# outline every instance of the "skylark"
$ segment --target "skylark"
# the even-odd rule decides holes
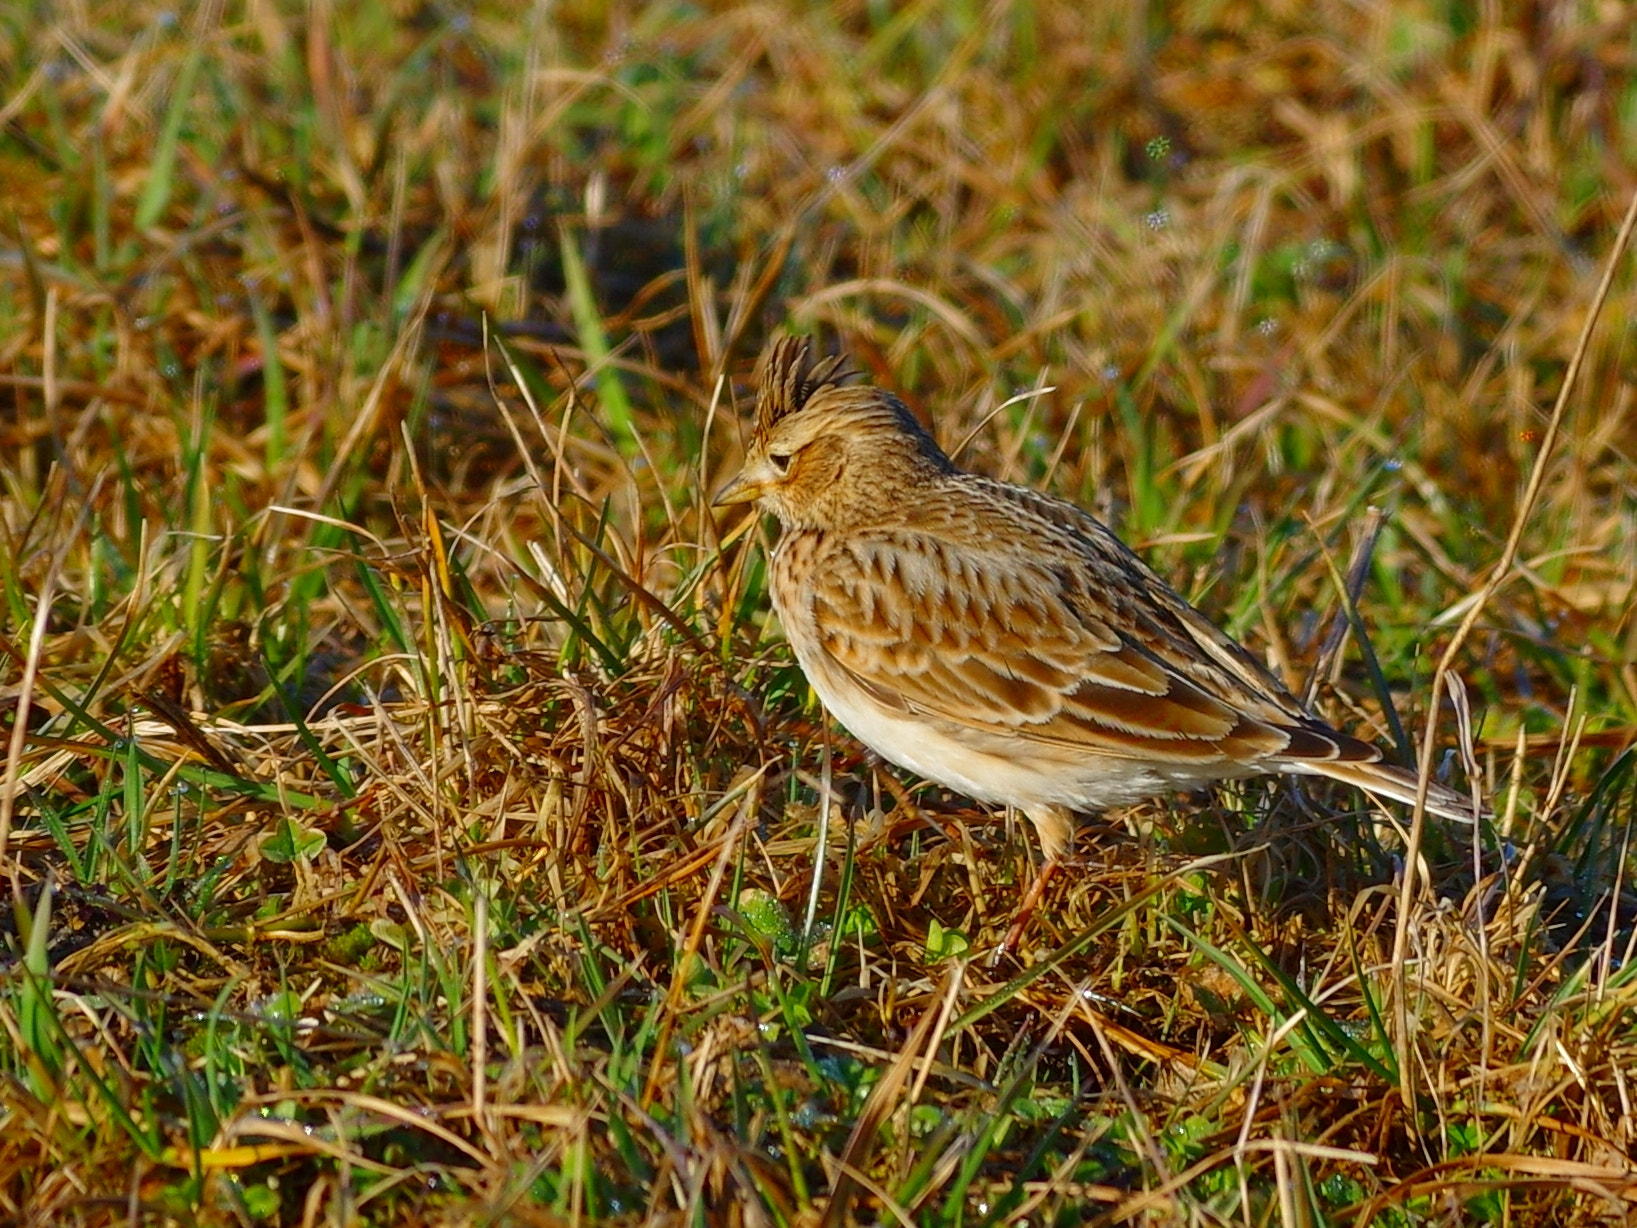
[[[716,497],[718,506],[756,501],[779,519],[783,532],[770,561],[772,602],[801,666],[828,711],[856,736],[893,763],[982,802],[1014,805],[1033,821],[1045,862],[1019,914],[1026,915],[1072,842],[1072,811],[1124,804],[1174,789],[1271,772],[1328,776],[1400,802],[1413,802],[1418,778],[1384,759],[1378,747],[1340,732],[1309,713],[1270,672],[1167,585],[1104,525],[1068,501],[958,469],[897,397],[878,388],[850,385],[842,357],[811,361],[805,338],[778,339],[761,359],[754,431],[743,469]],[[1472,819],[1470,801],[1432,783],[1427,809],[1446,818]]]

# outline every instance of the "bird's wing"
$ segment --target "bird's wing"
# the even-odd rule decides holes
[[[1088,517],[1108,540],[1092,540],[1029,516],[1020,525],[984,518],[993,535],[914,528],[855,534],[834,545],[811,577],[811,613],[821,648],[837,668],[884,706],[975,728],[997,730],[1108,755],[1188,763],[1255,763],[1277,758],[1361,760],[1379,758],[1379,751],[1309,718],[1279,684]],[[1035,535],[1025,543],[1015,537],[1018,530]]]

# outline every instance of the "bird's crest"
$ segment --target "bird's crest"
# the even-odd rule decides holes
[[[802,409],[816,392],[825,387],[838,386],[856,373],[847,366],[844,354],[810,362],[811,345],[807,337],[788,336],[780,338],[765,350],[758,364],[758,391],[755,415],[755,434],[764,439],[780,420]]]

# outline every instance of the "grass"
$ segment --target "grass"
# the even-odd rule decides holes
[[[1613,10],[1403,5],[829,5],[408,8],[383,5],[113,6],[94,1],[0,13],[0,718],[6,919],[0,981],[0,1220],[31,1224],[1623,1224],[1636,1194],[1633,829],[1637,806],[1637,486],[1631,366],[1632,257],[1614,258],[1637,152],[1637,44]],[[1018,956],[988,962],[1032,869],[1026,831],[876,764],[819,712],[767,609],[764,524],[707,508],[740,450],[750,362],[770,335],[810,330],[910,400],[967,465],[1079,499],[1336,720],[1413,757],[1445,652],[1473,710],[1469,739],[1440,704],[1434,767],[1461,782],[1463,745],[1498,817],[1475,832],[1427,823],[1404,875],[1411,820],[1343,792],[1256,782],[1086,819],[1075,873],[1061,875]],[[1606,269],[1613,281],[1553,437],[1550,418]],[[1484,593],[1516,527],[1516,563]]]

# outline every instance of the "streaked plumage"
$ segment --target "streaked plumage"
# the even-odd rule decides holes
[[[805,339],[777,340],[762,360],[754,431],[744,467],[716,502],[760,502],[784,527],[770,565],[772,601],[797,658],[825,706],[850,731],[890,761],[981,801],[1014,805],[1034,821],[1049,868],[1068,850],[1075,809],[1097,809],[1218,780],[1278,772],[1325,775],[1406,803],[1415,797],[1415,775],[1383,761],[1380,749],[1332,728],[1308,713],[1275,677],[1169,587],[1102,524],[1065,500],[959,470],[896,397],[875,387],[849,386],[841,358],[811,362]],[[1447,817],[1471,819],[1468,801],[1434,783],[1428,809]]]

